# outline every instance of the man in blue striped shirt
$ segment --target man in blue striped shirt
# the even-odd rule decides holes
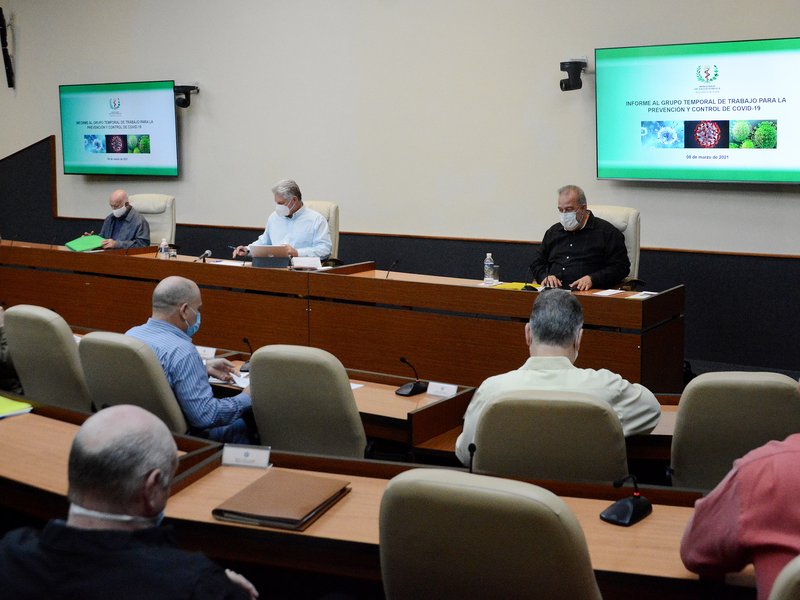
[[[251,433],[243,417],[249,418],[252,411],[249,386],[236,396],[224,398],[215,398],[208,380],[208,374],[227,381],[234,366],[225,359],[209,359],[205,365],[190,338],[200,327],[202,302],[199,288],[192,280],[172,275],[161,281],[154,290],[152,298],[152,315],[145,324],[131,328],[126,334],[141,340],[152,347],[162,365],[163,370],[190,427],[189,433],[222,442],[247,443],[251,442]]]

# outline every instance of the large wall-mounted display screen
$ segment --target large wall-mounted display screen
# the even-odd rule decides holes
[[[656,46],[596,49],[597,177],[603,179],[623,179],[792,183],[800,182],[800,79],[796,75],[800,66],[800,38],[719,42]]]
[[[139,82],[75,85],[59,85],[64,174],[178,176],[178,171],[174,81]]]

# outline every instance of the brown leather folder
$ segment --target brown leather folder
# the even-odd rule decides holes
[[[239,523],[302,531],[342,497],[350,491],[349,481],[324,477],[272,467],[267,470],[266,474],[212,510],[212,515],[217,519]]]

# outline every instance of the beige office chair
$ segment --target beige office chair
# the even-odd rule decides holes
[[[21,304],[10,308],[6,311],[5,326],[9,350],[26,396],[37,402],[83,412],[92,412],[91,402],[78,354],[78,348],[70,328],[61,316],[51,310],[38,306]]]
[[[87,384],[95,406],[99,409],[112,405],[131,404],[144,408],[157,416],[175,433],[187,433],[188,426],[159,361],[151,347],[136,338],[113,332],[92,332],[83,337],[79,349],[80,358],[86,377]]]
[[[587,394],[551,391],[529,391],[506,394],[489,406],[482,415],[477,425],[475,440],[474,471],[489,474],[537,479],[610,482],[628,474],[625,440],[619,418],[608,404]]]
[[[253,412],[262,443],[278,450],[303,452],[357,458],[365,457],[366,437],[346,371],[338,359],[324,350],[309,347],[288,345],[272,345],[260,348],[252,354],[250,377]]]
[[[388,600],[429,598],[461,600],[468,598],[545,598],[549,600],[600,599],[584,535],[576,518],[560,499],[545,489],[526,483],[444,469],[414,469],[398,475],[389,482],[380,504],[380,556],[383,585]]]
[[[783,568],[773,584],[768,600],[797,600],[800,596],[800,555],[792,560]]]
[[[331,254],[329,259],[334,259],[338,258],[339,237],[339,208],[337,204],[325,201],[304,201],[305,206],[321,214],[327,220],[329,228],[332,247]]]
[[[631,266],[626,281],[638,279],[638,274],[640,255],[640,213],[638,209],[622,206],[589,204],[588,208],[594,215],[611,223],[624,234],[626,248]]]
[[[796,380],[782,374],[758,372],[717,372],[701,374],[690,382],[682,393],[677,412],[671,451],[672,484],[676,486],[710,490],[720,482],[732,467],[733,461],[771,440],[783,440],[789,435],[800,431],[800,394]]]
[[[159,245],[162,239],[166,239],[169,244],[174,244],[176,224],[175,196],[161,194],[137,194],[129,196],[129,204],[145,217],[150,227],[150,237],[151,245]]]

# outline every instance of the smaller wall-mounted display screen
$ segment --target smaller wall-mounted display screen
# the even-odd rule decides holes
[[[140,82],[75,85],[59,85],[64,174],[178,176],[178,166],[175,105],[174,100],[174,81]]]

